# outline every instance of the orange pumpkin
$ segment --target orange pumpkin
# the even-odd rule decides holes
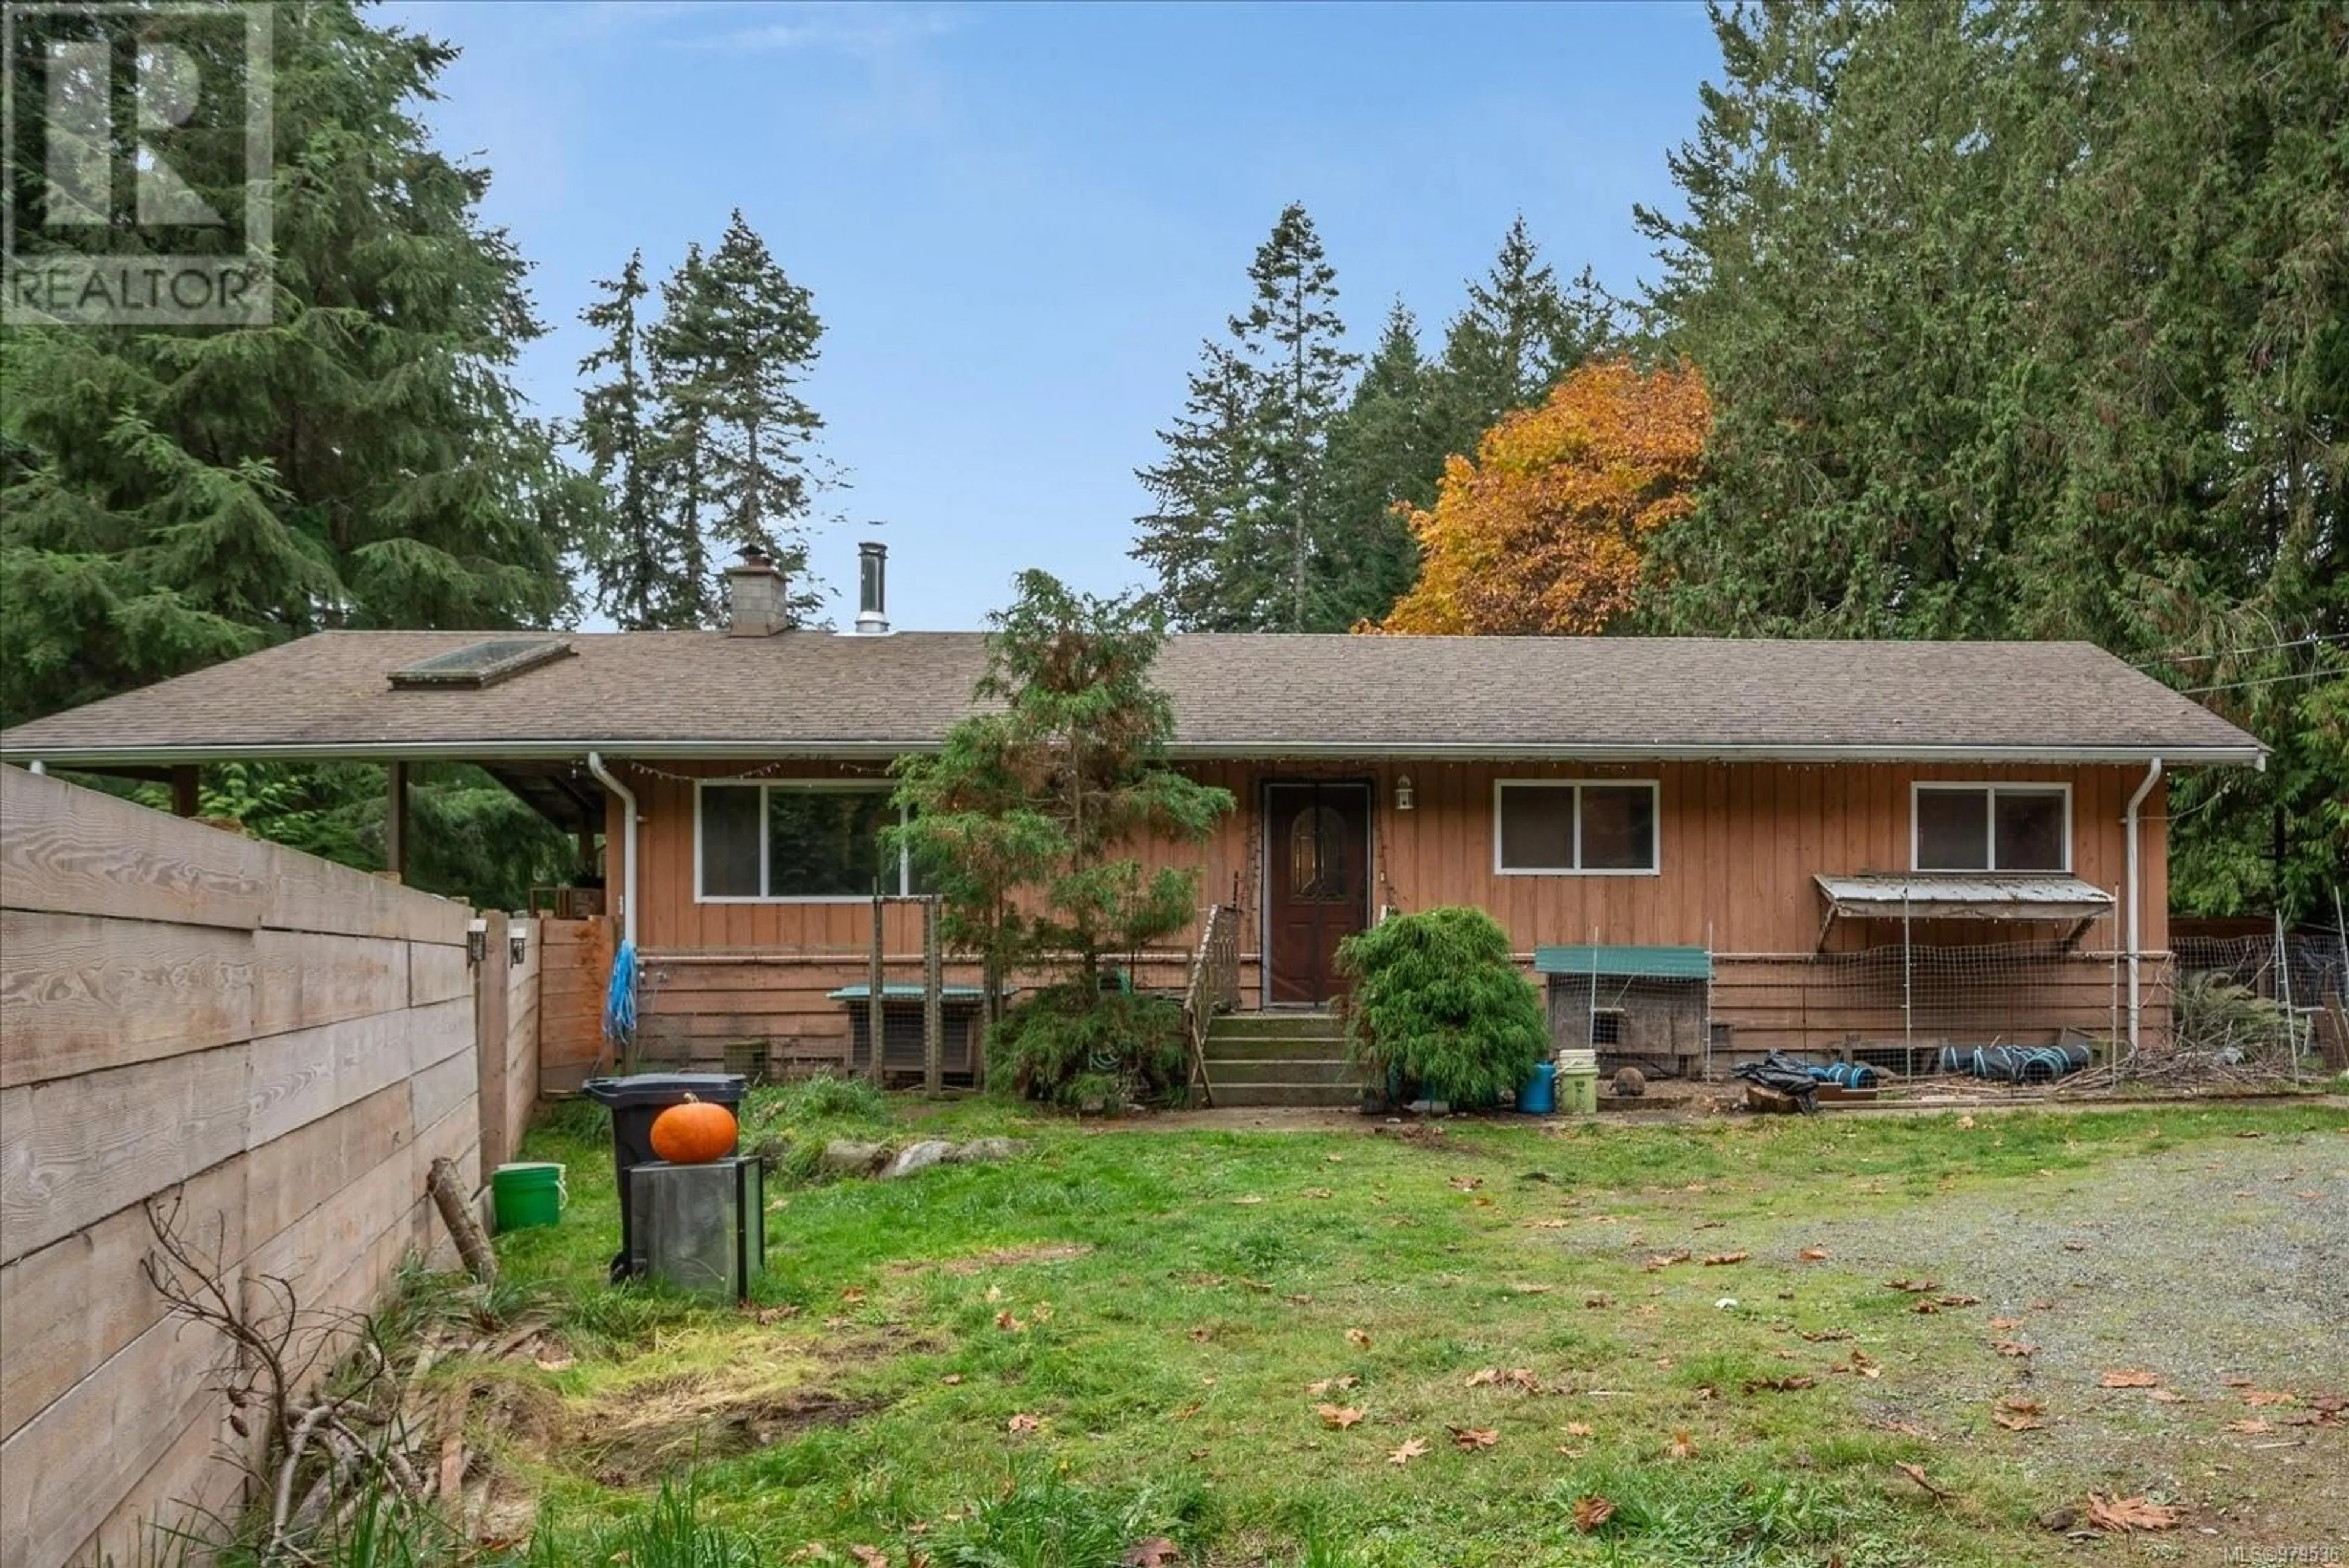
[[[652,1124],[649,1140],[657,1158],[673,1164],[701,1164],[728,1157],[735,1147],[738,1133],[737,1119],[725,1106],[699,1101],[688,1094],[684,1103],[664,1109]]]

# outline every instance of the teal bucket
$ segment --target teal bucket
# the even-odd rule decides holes
[[[1519,1113],[1541,1116],[1553,1115],[1555,1108],[1555,1085],[1556,1069],[1553,1063],[1544,1062],[1537,1064],[1530,1078],[1519,1090],[1516,1101],[1516,1107]]]
[[[496,1230],[502,1233],[521,1229],[556,1225],[568,1199],[563,1164],[549,1162],[523,1162],[500,1165],[492,1174],[492,1187]]]

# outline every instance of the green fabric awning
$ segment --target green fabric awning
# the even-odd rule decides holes
[[[1708,981],[1713,977],[1710,953],[1702,947],[1652,946],[1578,946],[1541,947],[1535,950],[1535,968],[1539,973],[1558,975],[1596,974],[1609,977]]]

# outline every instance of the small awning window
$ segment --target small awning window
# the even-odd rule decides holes
[[[2077,877],[2061,874],[1930,874],[1816,876],[1815,880],[1827,902],[1829,915],[1850,918],[2075,921],[2090,919],[2111,912],[2116,904],[2113,894]]]

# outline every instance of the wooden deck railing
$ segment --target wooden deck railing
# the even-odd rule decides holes
[[[1203,916],[1200,937],[1190,964],[1184,994],[1185,1023],[1194,1076],[1206,1104],[1213,1104],[1213,1089],[1207,1076],[1205,1048],[1214,1013],[1237,1008],[1239,999],[1238,949],[1239,909],[1235,906],[1219,904],[1207,907]]]

